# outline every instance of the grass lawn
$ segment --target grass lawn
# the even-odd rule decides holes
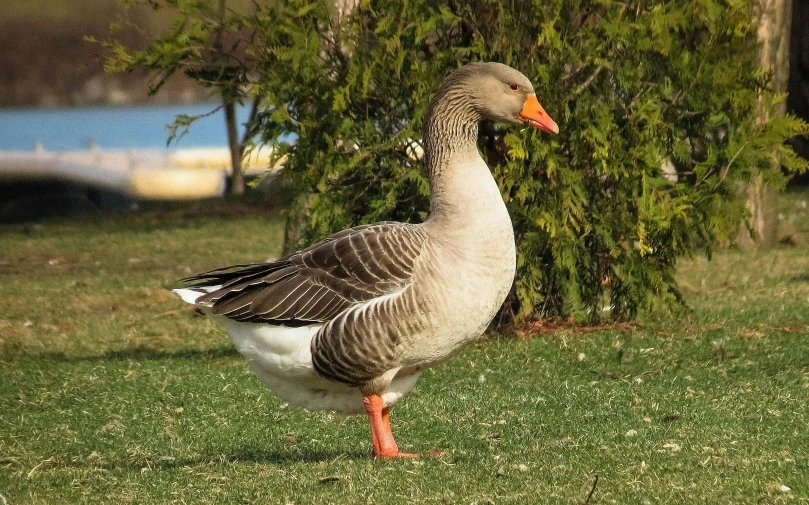
[[[403,451],[445,450],[444,457],[397,461],[372,461],[366,419],[289,409],[255,379],[222,330],[200,317],[167,291],[178,278],[207,268],[268,258],[280,252],[283,224],[280,215],[245,205],[208,204],[84,222],[50,222],[0,227],[0,504],[120,503],[339,504],[524,504],[528,503],[651,504],[809,504],[809,229],[805,194],[792,194],[785,203],[785,226],[798,245],[765,252],[720,251],[712,260],[683,260],[681,286],[694,312],[677,320],[646,317],[640,324],[585,331],[538,332],[533,338],[492,337],[482,340],[451,361],[423,375],[415,391],[393,409],[394,432]]]

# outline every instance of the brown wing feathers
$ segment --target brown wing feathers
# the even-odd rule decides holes
[[[205,272],[183,280],[197,287],[222,287],[200,297],[197,302],[211,304],[213,314],[221,314],[235,320],[295,326],[327,321],[351,306],[400,289],[410,282],[415,262],[425,238],[422,231],[413,225],[385,222],[345,230],[309,248],[277,261],[268,263],[241,265]]]

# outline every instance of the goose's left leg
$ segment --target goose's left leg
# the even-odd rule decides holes
[[[403,453],[399,452],[398,447],[393,436],[390,425],[389,408],[383,407],[384,403],[382,397],[374,393],[363,398],[371,429],[373,448],[373,456],[376,458],[413,458],[419,456],[415,454]]]

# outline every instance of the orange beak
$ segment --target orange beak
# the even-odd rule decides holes
[[[518,117],[518,119],[524,123],[550,133],[558,134],[559,129],[557,124],[550,118],[538,101],[535,94],[530,94],[525,101],[524,106]]]

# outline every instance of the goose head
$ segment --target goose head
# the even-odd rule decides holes
[[[529,125],[550,133],[558,133],[558,127],[539,103],[532,85],[528,78],[518,71],[504,64],[493,62],[470,63],[458,69],[447,77],[445,83],[465,96],[477,114],[486,119]]]

